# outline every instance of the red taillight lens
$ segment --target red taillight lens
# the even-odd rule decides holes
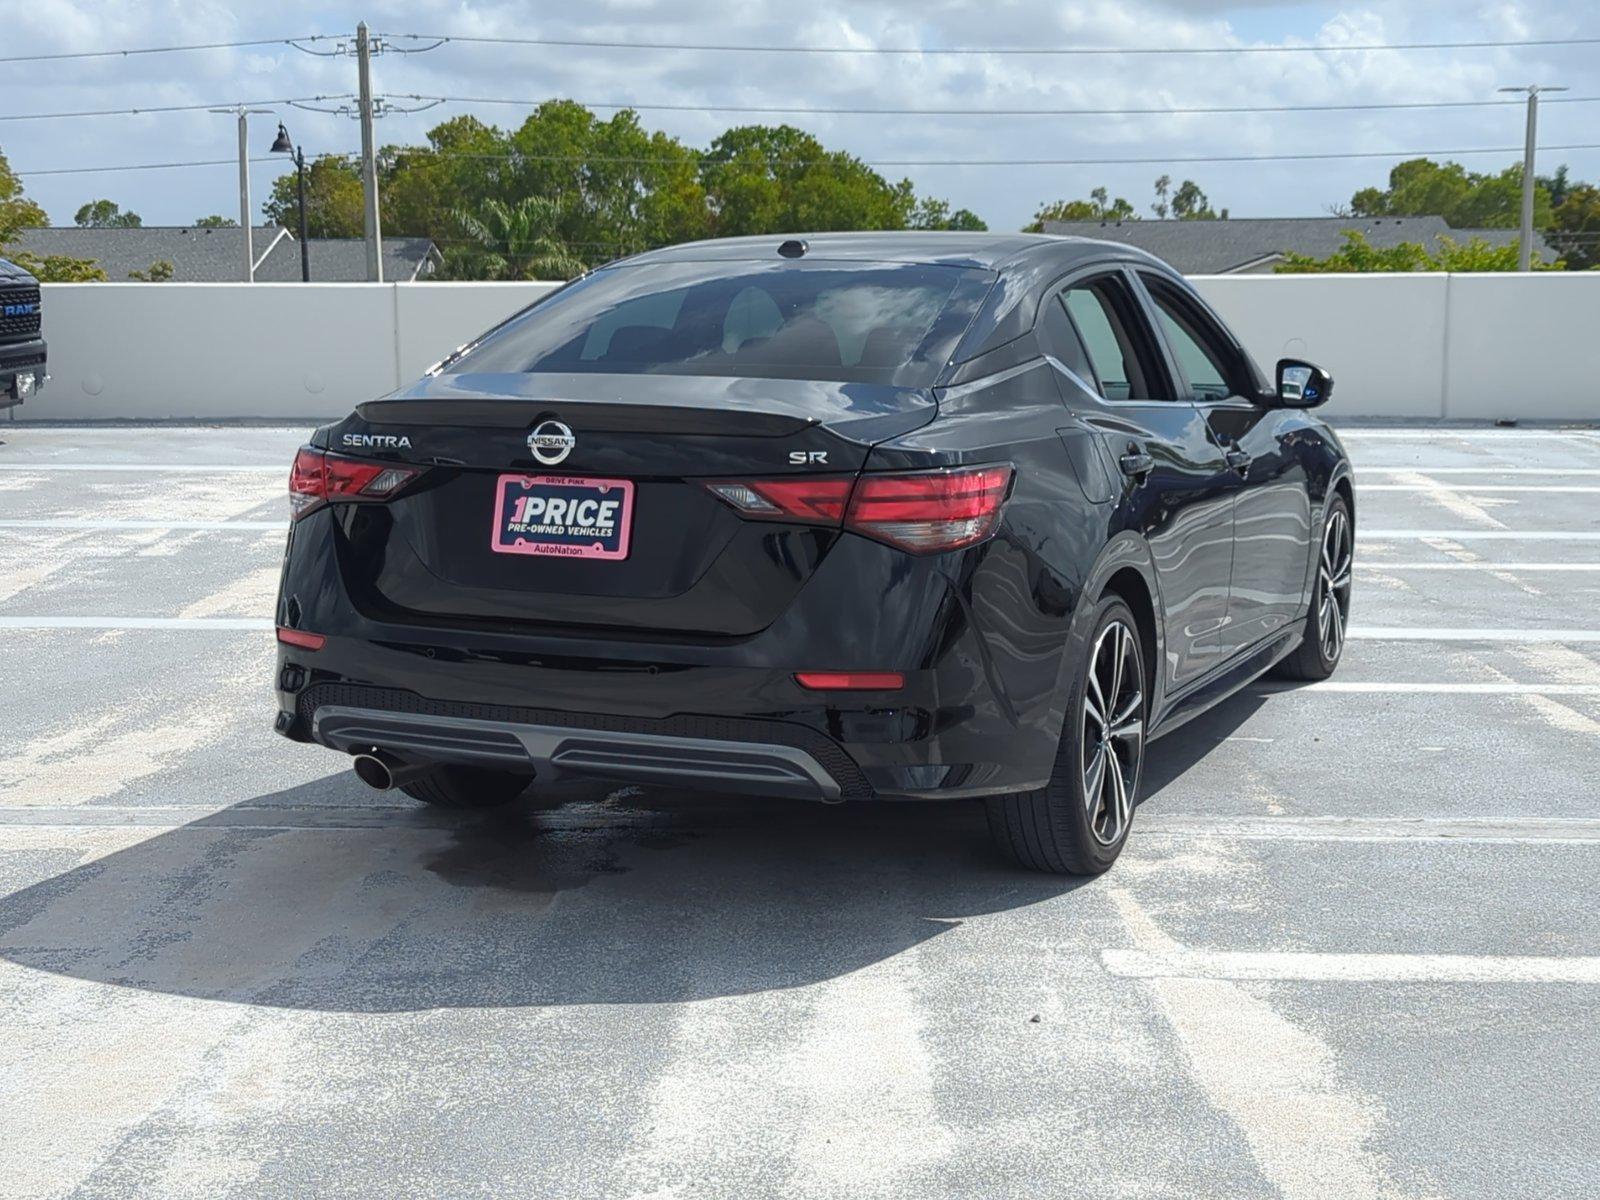
[[[327,643],[324,635],[278,626],[276,632],[277,640],[282,643],[311,651],[318,651]]]
[[[853,480],[849,477],[797,477],[763,480],[707,480],[703,486],[748,518],[840,526],[849,499]]]
[[[867,474],[854,481],[847,477],[798,477],[761,480],[707,480],[703,486],[748,518],[843,527],[914,553],[933,553],[962,548],[986,540],[995,531],[1015,473],[1009,464],[939,471]]]
[[[1014,472],[1009,464],[947,471],[863,475],[855,487],[845,521],[846,528],[915,553],[932,553],[962,548],[983,541],[995,532]]]
[[[898,690],[904,687],[904,675],[898,672],[832,672],[814,671],[796,673],[794,677],[797,683],[809,690]]]
[[[302,447],[297,454],[291,470],[289,495],[292,519],[298,519],[333,499],[387,499],[421,472],[418,468],[349,458],[310,447]]]

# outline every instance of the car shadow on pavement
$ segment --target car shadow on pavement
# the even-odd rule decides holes
[[[1145,759],[1141,788],[1144,798],[1140,807],[1153,801],[1159,806],[1159,793],[1216,750],[1268,701],[1269,695],[1253,689],[1246,689],[1235,694],[1211,709],[1150,744]]]
[[[847,974],[943,935],[968,918],[1035,905],[1070,892],[1084,881],[1025,872],[1003,863],[989,847],[981,809],[970,803],[822,805],[581,788],[555,795],[560,808],[529,800],[488,815],[442,813],[385,796],[373,804],[347,772],[236,805],[80,864],[0,900],[0,956],[37,970],[161,993],[299,1009],[378,1012],[441,1008],[673,1002],[803,986]],[[61,831],[63,850],[82,845],[71,829]]]

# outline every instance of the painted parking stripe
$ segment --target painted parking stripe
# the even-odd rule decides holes
[[[1526,563],[1508,562],[1456,562],[1379,562],[1355,563],[1357,572],[1435,571],[1476,570],[1494,572],[1591,572],[1600,571],[1600,562],[1559,563],[1537,562]]]
[[[22,472],[26,473],[57,472],[107,473],[120,472],[217,474],[221,473],[267,473],[287,476],[289,468],[287,463],[265,465],[173,463],[99,463],[9,462],[0,464],[0,472]]]
[[[275,626],[270,619],[261,618],[102,616],[0,616],[0,630],[192,630],[229,632],[234,631],[271,631]]]
[[[287,517],[274,521],[253,521],[231,520],[213,521],[191,520],[151,520],[25,519],[0,521],[0,529],[103,530],[166,530],[189,531],[193,530],[248,531],[287,530],[289,521]]]
[[[1503,529],[1357,529],[1358,541],[1401,540],[1496,540],[1519,541],[1600,541],[1600,530],[1578,530],[1574,531],[1552,530],[1527,531]]]
[[[1600,696],[1600,684],[1550,683],[1479,683],[1326,680],[1312,683],[1265,685],[1257,690],[1270,694],[1294,693],[1306,691],[1363,694],[1446,694],[1493,696],[1506,695]],[[1600,663],[1596,663],[1596,673],[1600,676]]]
[[[1464,483],[1436,484],[1361,484],[1358,489],[1360,493],[1383,492],[1418,492],[1459,491],[1479,493],[1538,493],[1591,494],[1600,493],[1600,486],[1580,485],[1512,485]]]
[[[1487,984],[1600,984],[1600,957],[1421,954],[1374,954],[1207,950],[1178,948],[1158,950],[1102,949],[1101,962],[1112,975],[1133,978],[1172,978],[1253,981],[1460,983]]]
[[[1360,626],[1354,626],[1347,633],[1348,640],[1405,641],[1458,641],[1513,642],[1600,643],[1600,630],[1592,629],[1470,628]]]
[[[1369,476],[1386,475],[1480,475],[1485,474],[1519,476],[1600,477],[1600,468],[1519,467],[1497,466],[1413,466],[1409,467],[1359,467],[1357,473],[1357,490],[1365,490],[1366,485],[1360,482]]]
[[[1433,444],[1442,439],[1480,440],[1487,441],[1512,440],[1596,440],[1600,432],[1590,427],[1567,429],[1501,429],[1436,427],[1384,428],[1335,427],[1338,437],[1380,440],[1410,440]]]

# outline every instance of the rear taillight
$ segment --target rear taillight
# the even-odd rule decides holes
[[[330,501],[347,499],[380,500],[388,499],[421,472],[419,468],[348,458],[308,446],[300,448],[292,466],[289,487],[291,518],[297,520]]]
[[[846,528],[915,553],[932,553],[962,548],[983,541],[995,532],[1014,472],[1009,464],[945,471],[862,475],[853,491],[845,522]]]
[[[1015,472],[1009,464],[938,471],[866,474],[855,480],[838,477],[797,477],[761,480],[707,480],[705,487],[747,518],[842,527],[915,553],[932,553],[962,548],[983,541],[994,533]]]

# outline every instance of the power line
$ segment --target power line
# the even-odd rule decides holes
[[[18,175],[44,176],[131,171],[160,170],[216,166],[237,166],[239,160],[235,157],[226,159],[196,160],[156,163],[44,169],[25,172],[18,170],[13,172]],[[284,162],[283,158],[267,156],[248,159],[252,163]]]
[[[1031,159],[865,159],[852,162],[865,167],[1042,167],[1276,162],[1372,159],[1403,159],[1517,153],[1522,147],[1479,147],[1475,148],[1293,153],[1250,155],[1155,155],[1151,156]],[[735,163],[737,159],[689,155],[679,158],[632,156],[526,155],[510,153],[481,153],[441,152],[421,148],[399,151],[397,156],[446,160],[514,161],[520,163],[557,163],[678,166],[705,166]],[[32,176],[172,169],[236,164],[237,159],[224,159],[29,170],[15,169],[17,176]],[[835,164],[830,158],[762,161],[763,165],[804,167],[814,169],[832,168]],[[1541,152],[1563,152],[1600,149],[1600,143],[1541,145]],[[328,153],[317,157],[324,159],[348,159],[358,157],[351,153]],[[261,157],[250,162],[280,162],[279,158]]]
[[[434,42],[434,48],[450,43],[666,51],[872,55],[941,55],[948,56],[1027,55],[1082,56],[1107,55],[1211,55],[1485,49],[1580,46],[1600,44],[1600,36],[1568,38],[1387,43],[1315,44],[1271,46],[1060,47],[909,47],[659,42],[639,42],[589,39],[427,34],[384,34],[385,41],[406,40]]]
[[[1520,106],[1521,100],[1478,100],[1310,104],[1119,108],[989,109],[968,108],[950,109],[859,107],[774,106],[692,103],[581,102],[583,107],[594,109],[691,112],[725,112],[758,114],[974,117],[1032,117],[1237,114],[1442,109]],[[548,103],[552,97],[544,100],[491,97],[435,96],[403,92],[395,98],[437,103],[488,104],[535,107]],[[1555,98],[1544,103],[1600,103],[1600,96]]]
[[[152,106],[123,109],[81,110],[45,113],[0,114],[0,121],[27,121],[52,119],[142,115],[207,110],[219,108],[250,107],[273,105],[300,106],[319,102],[349,100],[354,98],[349,95],[319,95],[305,97],[221,102],[208,104],[195,104]]]
[[[300,49],[299,42],[313,43],[336,39],[335,35],[308,35],[294,38],[276,38],[104,50],[14,55],[0,57],[0,63],[35,62],[126,57],[194,51],[244,48],[275,45],[285,45]]]
[[[871,167],[940,167],[1083,166],[1092,165],[1187,164],[1421,157],[1519,153],[1522,147],[1482,147],[1455,149],[1291,153],[1287,154],[1112,157],[1045,159],[858,159],[860,165]],[[415,156],[444,159],[507,160],[523,162],[568,162],[586,164],[683,165],[714,165],[736,163],[738,158],[688,155],[682,158],[631,156],[535,155],[507,153],[465,153],[422,149],[402,152]],[[826,159],[762,160],[769,165],[819,167],[830,165]],[[1600,149],[1600,143],[1540,146],[1542,152]]]

